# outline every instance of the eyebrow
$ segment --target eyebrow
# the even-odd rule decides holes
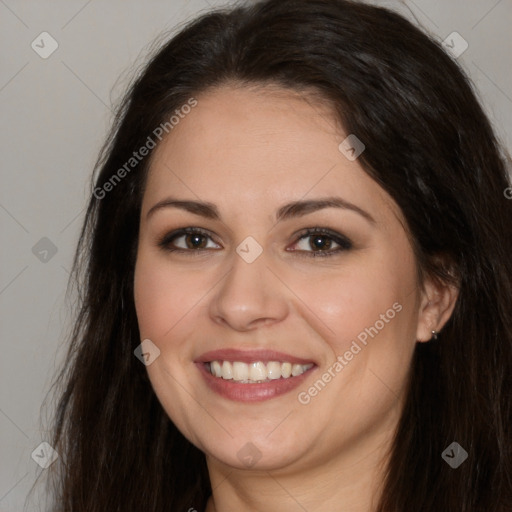
[[[349,210],[356,212],[372,224],[376,224],[375,220],[369,213],[357,206],[339,197],[327,197],[318,199],[294,201],[280,207],[276,214],[276,222],[303,216],[322,209],[329,208],[337,208]],[[167,208],[178,208],[199,216],[214,220],[222,220],[217,206],[212,203],[208,202],[188,200],[180,200],[169,197],[151,207],[146,216],[146,220],[157,211]]]

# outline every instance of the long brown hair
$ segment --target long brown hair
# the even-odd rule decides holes
[[[501,148],[464,72],[437,41],[391,10],[346,0],[269,0],[208,13],[190,23],[160,49],[133,83],[121,106],[113,130],[98,160],[97,173],[75,257],[73,277],[79,288],[80,304],[65,366],[54,382],[61,394],[55,418],[53,445],[61,457],[50,469],[55,499],[53,512],[151,512],[203,510],[211,490],[204,454],[186,440],[169,419],[153,392],[145,367],[133,354],[140,341],[133,297],[133,280],[141,205],[149,157],[144,158],[103,194],[98,193],[171,114],[200,92],[228,81],[245,85],[272,83],[295,91],[314,91],[334,105],[342,126],[366,143],[358,162],[399,205],[407,221],[422,272],[443,280],[454,279],[461,288],[456,308],[436,343],[418,343],[413,357],[407,401],[397,429],[378,512],[510,512],[512,506],[512,203],[504,192],[510,185]],[[454,440],[468,452],[467,461],[453,470],[440,455]]]

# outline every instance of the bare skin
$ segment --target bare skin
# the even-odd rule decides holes
[[[430,340],[432,330],[440,330],[451,315],[457,295],[456,289],[418,282],[416,262],[400,210],[390,196],[364,172],[357,159],[351,162],[337,147],[348,136],[337,127],[328,108],[290,91],[255,90],[227,85],[197,97],[198,104],[159,145],[153,159],[143,200],[135,280],[135,299],[141,339],[151,339],[161,353],[147,369],[152,385],[167,414],[185,436],[205,453],[213,491],[206,512],[320,511],[371,512],[379,499],[390,445],[403,405],[406,379],[415,345]],[[194,361],[205,352],[224,348],[276,350],[315,362],[315,367],[298,389],[261,402],[238,402],[219,395],[208,386]],[[340,197],[351,207],[318,209],[303,215],[277,221],[276,212],[287,202]],[[175,207],[149,209],[170,196],[176,199],[214,203],[221,220],[210,219]],[[195,235],[181,235],[169,244],[185,252],[170,252],[158,246],[158,238],[182,227],[199,227],[209,234],[199,238],[202,252],[193,245]],[[249,235],[263,249],[260,255],[249,264],[235,250]],[[351,247],[335,252],[342,246],[331,238],[303,234],[304,228],[325,228],[348,239]],[[250,467],[237,455],[249,443],[256,448],[254,465]],[[371,326],[373,334],[354,356],[344,356]],[[326,372],[332,376],[316,394],[308,391]],[[343,370],[333,370],[338,355],[344,358]],[[333,252],[329,257],[312,257],[312,252]]]

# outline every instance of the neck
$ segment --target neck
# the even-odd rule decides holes
[[[363,446],[351,447],[325,460],[318,460],[313,464],[308,460],[306,464],[296,463],[287,467],[265,471],[235,469],[207,456],[207,460],[213,492],[205,512],[268,512],[268,510],[290,510],[294,508],[311,512],[323,512],[327,510],[335,510],[339,512],[371,512],[375,510],[382,491],[384,470],[391,444],[391,431],[382,437],[375,444],[367,443]]]

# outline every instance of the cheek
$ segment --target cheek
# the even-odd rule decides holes
[[[160,259],[146,255],[142,253],[137,261],[134,280],[134,298],[140,333],[142,337],[154,339],[157,344],[179,321],[193,305],[197,300],[197,296],[201,290],[201,283],[185,272],[178,272]]]
[[[405,251],[400,258],[395,253],[383,251],[379,258],[368,259],[362,264],[363,258],[347,262],[345,267],[338,272],[326,272],[323,276],[319,274],[313,279],[305,280],[300,283],[297,293],[309,309],[322,321],[315,324],[320,324],[325,338],[329,340],[332,348],[338,354],[342,353],[350,347],[352,341],[360,335],[363,340],[367,329],[376,325],[378,331],[398,334],[405,317],[410,317],[414,309],[407,306],[415,296],[410,292],[416,290],[414,259]],[[397,335],[398,340],[404,338]]]
[[[314,401],[315,413],[319,416],[323,415],[335,424],[344,423],[354,434],[367,428],[378,418],[383,419],[395,405],[396,398],[403,389],[414,348],[415,307],[416,277],[415,263],[411,254],[405,250],[398,255],[394,252],[382,252],[378,258],[367,260],[364,265],[351,264],[342,272],[316,281],[307,301],[322,322],[323,337],[329,346],[328,359],[318,379],[329,383],[324,387],[313,382],[312,388],[306,389],[302,399]],[[355,412],[353,420],[346,420],[346,410]],[[339,408],[333,409],[332,403],[338,404]],[[301,293],[307,293],[305,285]]]
[[[170,268],[163,258],[156,257],[144,249],[138,254],[134,278],[134,299],[141,340],[149,339],[160,349],[160,356],[146,368],[154,391],[170,418],[186,431],[192,430],[181,423],[183,419],[181,412],[185,407],[187,396],[182,397],[182,387],[177,383],[186,381],[186,373],[185,362],[187,358],[186,343],[190,336],[190,325],[182,320],[198,301],[205,282],[192,283],[198,279],[191,277],[192,273],[180,272]]]

